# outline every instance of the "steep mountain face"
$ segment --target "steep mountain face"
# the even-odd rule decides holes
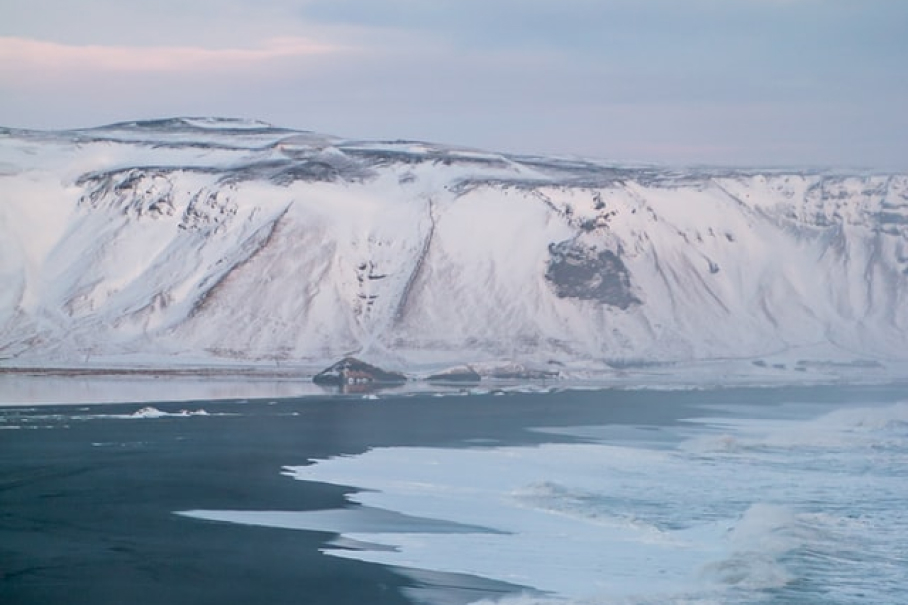
[[[0,359],[7,365],[126,359],[265,362],[294,361],[329,362],[348,353],[395,361],[399,367],[492,360],[547,364],[612,364],[722,358],[757,358],[807,346],[842,359],[906,359],[908,338],[908,176],[624,168],[577,160],[511,156],[418,143],[352,141],[233,120],[174,119],[53,133],[0,129]]]

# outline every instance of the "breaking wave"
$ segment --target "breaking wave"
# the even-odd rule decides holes
[[[380,546],[355,549],[326,547],[327,554],[392,566],[403,574],[412,573],[416,592],[425,573],[465,575],[499,581],[528,591],[479,603],[506,605],[748,605],[777,602],[844,605],[897,602],[904,588],[902,536],[908,534],[902,503],[908,499],[908,403],[831,409],[813,407],[797,416],[769,408],[761,414],[779,412],[778,417],[743,417],[733,414],[660,427],[667,437],[656,442],[637,432],[604,432],[597,442],[593,427],[585,427],[581,443],[549,443],[531,447],[474,445],[461,448],[387,447],[283,469],[286,475],[305,481],[329,482],[361,489],[349,497],[357,503],[401,514],[489,528],[487,532],[429,534],[413,523],[394,532],[378,531],[329,517],[322,528],[359,543]]]
[[[908,402],[900,402],[892,405],[838,409],[804,422],[755,421],[751,420],[742,421],[722,420],[715,423],[716,432],[698,435],[684,442],[681,447],[685,452],[705,454],[744,454],[772,449],[829,449],[859,447],[879,448],[904,443],[908,438]]]
[[[176,417],[203,416],[211,415],[204,409],[189,410],[185,409],[172,413],[162,411],[152,406],[146,406],[128,415],[110,417],[118,417],[140,419],[153,418]]]
[[[665,531],[654,524],[626,512],[629,502],[616,502],[605,494],[570,488],[553,481],[544,481],[531,484],[513,491],[511,495],[519,505],[541,511],[588,521],[593,523],[648,533],[654,538],[665,536]]]

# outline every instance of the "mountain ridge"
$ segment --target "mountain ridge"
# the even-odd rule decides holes
[[[731,358],[757,360],[807,348],[835,363],[857,360],[905,361],[908,338],[908,175],[823,171],[620,167],[590,160],[511,155],[411,141],[361,141],[274,127],[260,122],[207,118],[173,118],[59,132],[0,130],[0,348],[2,365],[112,362],[143,358],[165,365],[185,360],[263,364],[283,362],[329,363],[350,353],[405,367],[502,361],[558,367],[613,368],[630,363],[669,363]]]

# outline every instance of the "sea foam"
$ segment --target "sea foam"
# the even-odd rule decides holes
[[[601,431],[610,438],[591,443],[595,431],[587,426],[583,443],[551,443],[533,446],[477,446],[460,448],[388,447],[284,469],[294,479],[359,487],[349,499],[365,508],[396,512],[405,521],[391,529],[367,524],[345,513],[298,512],[294,522],[297,528],[336,532],[361,548],[326,545],[327,554],[388,565],[413,575],[417,586],[426,572],[493,579],[527,590],[494,600],[504,605],[599,604],[646,605],[664,603],[699,605],[756,603],[772,597],[788,602],[858,603],[894,602],[905,574],[891,561],[905,560],[901,537],[908,532],[901,504],[908,496],[908,487],[902,475],[908,459],[907,404],[822,407],[764,410],[746,417],[727,413],[659,429],[671,434],[657,442],[638,439],[640,432]],[[204,517],[243,523],[255,522],[226,511],[208,511]],[[433,520],[435,531],[407,518]],[[463,526],[483,529],[458,532]]]

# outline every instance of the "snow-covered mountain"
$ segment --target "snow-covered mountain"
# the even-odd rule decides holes
[[[638,363],[725,358],[762,359],[809,350],[815,359],[880,361],[908,359],[908,176],[786,171],[688,170],[616,166],[584,160],[517,156],[404,141],[356,141],[235,120],[181,118],[61,132],[0,129],[0,358],[6,366],[124,363],[141,360],[163,363],[328,363],[350,353],[403,368],[471,362],[509,361],[555,367],[622,367]]]

